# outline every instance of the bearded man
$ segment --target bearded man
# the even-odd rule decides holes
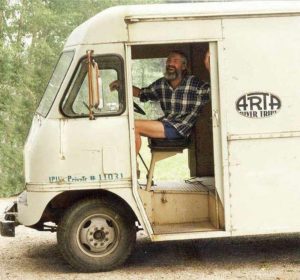
[[[141,89],[137,87],[133,86],[133,95],[140,98],[140,102],[146,102],[150,100],[155,101],[159,101],[165,116],[157,120],[135,120],[135,141],[137,155],[141,147],[141,136],[153,138],[172,139],[187,138],[190,134],[192,128],[196,121],[199,112],[202,106],[209,101],[210,95],[210,88],[209,84],[202,81],[197,77],[188,74],[187,67],[187,58],[183,52],[175,50],[169,53],[166,63],[166,69],[163,77],[157,80],[147,87]],[[115,81],[110,84],[111,91],[119,88],[119,81]]]
[[[166,63],[166,68],[164,76],[145,88],[140,89],[133,86],[133,95],[140,98],[141,103],[150,100],[159,101],[165,116],[157,120],[135,120],[135,139],[137,154],[141,146],[141,136],[153,138],[158,138],[175,139],[189,137],[192,128],[196,121],[199,112],[201,108],[210,98],[210,88],[209,84],[202,81],[198,78],[188,74],[187,67],[187,59],[184,53],[176,50],[169,53]]]

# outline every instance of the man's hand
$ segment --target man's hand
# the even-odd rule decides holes
[[[121,81],[117,80],[114,81],[109,84],[110,91],[119,90],[121,85]],[[138,97],[140,96],[140,92],[141,92],[140,88],[139,88],[135,86],[133,86],[133,96]]]
[[[135,86],[134,85],[132,89],[133,91],[133,96],[138,97],[140,96],[141,90],[141,89]]]
[[[117,80],[113,81],[113,82],[109,84],[110,91],[119,90],[121,82],[118,80]]]

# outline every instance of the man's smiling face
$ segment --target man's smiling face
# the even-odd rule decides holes
[[[180,54],[176,53],[171,53],[168,57],[166,63],[166,70],[164,74],[164,76],[167,80],[171,81],[177,79],[179,76],[180,78],[182,77],[182,73],[186,68],[186,63],[185,63],[183,58]]]

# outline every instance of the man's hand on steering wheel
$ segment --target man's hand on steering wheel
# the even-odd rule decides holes
[[[110,91],[118,90],[117,91],[120,89],[121,83],[119,80],[116,80],[114,81],[109,84]],[[145,111],[135,102],[133,102],[134,108],[134,112],[144,115],[146,115]]]

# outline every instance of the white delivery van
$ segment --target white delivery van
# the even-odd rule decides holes
[[[133,249],[137,230],[144,229],[153,241],[174,240],[300,232],[300,91],[299,87],[300,67],[300,3],[296,1],[252,2],[232,2],[127,6],[110,8],[98,14],[75,29],[68,39],[34,117],[24,151],[25,163],[25,190],[5,212],[5,218],[1,223],[1,235],[14,236],[15,225],[20,224],[39,230],[57,231],[58,243],[64,258],[78,270],[89,271],[110,270],[124,262]],[[132,92],[132,66],[136,61],[163,58],[173,49],[184,51],[190,60],[190,69],[193,74],[211,82],[211,101],[204,105],[189,141],[168,141],[150,139],[151,162],[146,181],[138,180],[137,175],[134,129],[134,102]],[[159,167],[156,163],[181,152],[187,148],[190,180],[155,180],[155,173]],[[203,66],[202,57],[208,48],[210,52],[210,75]],[[118,91],[110,92],[109,85],[114,79],[122,82]]]

